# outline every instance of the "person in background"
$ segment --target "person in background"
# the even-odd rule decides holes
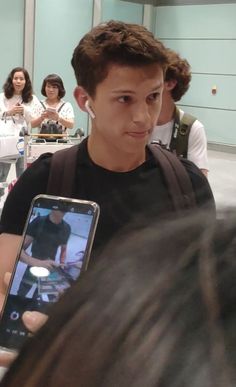
[[[180,57],[179,54],[172,50],[167,49],[168,59],[169,63],[166,71],[162,101],[162,108],[156,125],[150,137],[150,141],[157,141],[166,146],[179,155],[187,158],[198,166],[207,177],[208,171],[207,140],[203,124],[198,120],[191,116],[186,114],[183,110],[177,108],[176,104],[189,89],[191,78],[190,66],[187,60]]]
[[[21,67],[17,67],[12,69],[3,86],[3,91],[0,95],[0,117],[4,119],[11,120],[13,119],[19,133],[20,134],[21,130],[29,127],[31,120],[39,115],[40,104],[37,98],[33,93],[32,89],[32,85],[28,71]],[[0,162],[0,182],[6,182],[11,165],[10,163]],[[18,178],[22,173],[24,169],[24,161],[23,156],[19,157],[16,162],[16,177]],[[4,196],[4,189],[0,188],[0,196]]]
[[[49,74],[43,81],[41,89],[41,94],[46,97],[45,100],[41,101],[41,105],[38,117],[31,121],[31,126],[34,127],[42,128],[42,125],[51,122],[60,124],[62,128],[62,133],[65,133],[67,128],[72,129],[74,125],[74,113],[73,108],[70,102],[65,102],[63,99],[66,93],[63,82],[59,75],[55,74]]]
[[[234,387],[236,378],[236,337],[235,333],[236,315],[235,311],[236,295],[235,277],[236,273],[235,257],[236,253],[236,209],[222,213],[220,225],[204,212],[160,223],[150,224],[148,228],[137,231],[128,239],[124,233],[123,243],[118,239],[114,240],[98,259],[95,266],[84,274],[80,279],[51,310],[48,321],[36,335],[28,341],[1,383],[0,387],[35,387],[39,386],[56,387],[71,386],[116,387],[167,387],[180,386],[209,387]]]

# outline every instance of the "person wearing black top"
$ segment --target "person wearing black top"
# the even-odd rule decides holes
[[[143,228],[153,220],[158,220],[171,215],[176,215],[167,187],[159,167],[147,149],[147,144],[161,109],[162,95],[167,58],[165,47],[143,26],[115,21],[111,21],[96,26],[82,38],[73,53],[72,62],[77,82],[74,94],[77,103],[82,111],[88,112],[91,118],[91,134],[79,146],[74,192],[72,196],[81,199],[93,200],[100,205],[101,212],[94,244],[92,261],[96,262],[99,254],[115,235],[123,234],[126,238],[134,229]],[[31,200],[37,193],[45,193],[49,174],[51,155],[46,153],[24,173],[8,196],[3,211],[1,221],[0,251],[1,267],[0,274],[3,279],[4,271],[11,271]],[[191,179],[198,206],[215,211],[215,206],[212,192],[207,180],[196,166],[189,161],[183,160],[184,165]]]
[[[58,247],[62,246],[60,257],[60,263],[65,263],[66,247],[67,243],[70,235],[71,229],[70,225],[63,219],[65,213],[61,211],[57,210],[52,210],[49,215],[43,216],[37,216],[29,225],[27,229],[25,241],[24,246],[23,245],[24,250],[32,243],[31,251],[32,253],[31,259],[33,257],[41,260],[40,265],[41,267],[48,259],[54,262],[48,262],[49,269],[54,263],[57,253]],[[20,258],[24,261],[24,256]],[[34,266],[37,263],[33,262]]]
[[[60,264],[64,264],[65,263],[67,243],[71,232],[71,228],[69,224],[63,220],[65,213],[58,210],[52,210],[49,215],[36,217],[29,225],[27,229],[23,248],[20,259],[20,260],[28,265],[24,274],[17,294],[21,296],[26,296],[28,292],[32,289],[32,285],[37,284],[37,278],[33,276],[30,270],[31,267],[43,267],[51,271]],[[59,247],[60,249],[59,263],[56,262],[56,255]],[[38,298],[37,287],[34,287],[33,297]],[[31,255],[27,254],[27,249],[31,244]]]

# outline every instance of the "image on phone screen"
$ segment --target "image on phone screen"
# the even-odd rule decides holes
[[[19,349],[29,334],[22,321],[22,314],[26,311],[34,310],[46,312],[50,304],[56,302],[64,291],[70,287],[79,277],[81,272],[86,270],[99,215],[99,208],[96,203],[55,197],[46,195],[39,195],[34,200],[31,207],[23,235],[23,239],[12,278],[0,323],[0,346],[12,349]]]

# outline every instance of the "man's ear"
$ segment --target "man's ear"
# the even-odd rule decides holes
[[[77,86],[74,91],[74,97],[78,105],[82,111],[87,112],[87,110],[85,106],[85,104],[89,97],[87,93],[83,87],[79,86]]]
[[[177,83],[177,80],[173,79],[169,79],[171,80],[165,81],[165,86],[164,86],[167,91],[170,91],[174,89]]]

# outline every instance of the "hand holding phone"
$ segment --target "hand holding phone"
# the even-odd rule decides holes
[[[36,311],[46,313],[50,304],[58,300],[60,296],[80,275],[87,267],[99,214],[99,206],[93,202],[58,197],[46,195],[39,195],[33,200],[24,230],[22,243],[17,256],[17,261],[13,273],[0,324],[0,347],[18,350],[29,335],[29,331],[22,322],[22,316],[25,311]]]
[[[25,326],[28,330],[30,332],[35,333],[44,325],[47,320],[48,316],[39,312],[25,312],[22,317]],[[16,357],[18,353],[16,350],[4,349],[0,349],[0,367],[8,368],[14,360]],[[0,380],[1,378],[1,373],[0,375]]]
[[[59,120],[59,115],[56,109],[54,108],[50,108],[49,106],[46,110],[47,118],[52,120],[57,121]]]
[[[24,113],[24,107],[19,103],[17,103],[11,110],[11,114],[13,115],[18,114],[23,115]]]

